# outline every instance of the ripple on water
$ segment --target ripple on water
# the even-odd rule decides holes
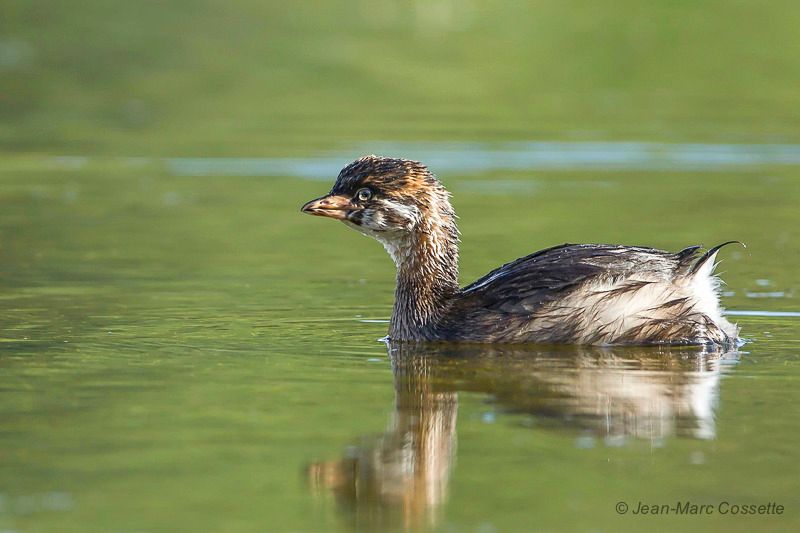
[[[438,172],[463,174],[518,170],[572,170],[589,169],[691,171],[747,170],[762,166],[800,166],[800,144],[707,144],[689,143],[529,141],[488,143],[446,142],[407,143],[375,141],[349,148],[330,151],[317,156],[300,158],[274,157],[181,157],[144,160],[135,157],[135,165],[154,164],[165,166],[171,174],[181,176],[291,176],[309,179],[327,180],[336,175],[346,161],[367,153],[402,154],[406,157],[423,161]],[[77,165],[81,168],[93,161],[86,157],[56,157],[43,162],[52,167],[74,169]],[[132,158],[120,158],[121,162],[130,166]]]

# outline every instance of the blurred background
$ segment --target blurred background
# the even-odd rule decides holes
[[[798,530],[797,425],[800,407],[800,3],[789,0],[536,0],[525,2],[478,0],[220,1],[2,0],[0,9],[0,531],[329,531],[374,530],[513,531]],[[336,223],[299,214],[300,205],[327,192],[341,166],[366,153],[421,159],[452,192],[462,234],[461,280],[465,284],[507,261],[562,242],[612,242],[669,249],[739,239],[749,246],[722,250],[722,302],[748,342],[740,351],[526,347],[451,347],[401,353],[382,345],[393,300],[394,267],[380,246]],[[631,517],[615,513],[615,504],[690,502],[781,503],[788,511],[778,517]]]
[[[0,145],[6,152],[41,152],[76,155],[252,155],[304,153],[363,140],[640,140],[724,142],[797,142],[800,114],[800,8],[792,1],[703,0],[691,1],[607,1],[369,0],[283,2],[190,0],[125,2],[113,0],[87,0],[80,3],[6,0],[0,8]]]

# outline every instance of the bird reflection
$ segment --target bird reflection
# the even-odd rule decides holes
[[[656,446],[673,436],[711,440],[715,435],[715,414],[721,373],[738,359],[737,353],[698,347],[667,347],[633,348],[500,346],[406,343],[387,342],[394,375],[395,403],[388,428],[380,436],[364,437],[345,451],[342,459],[312,463],[306,472],[313,491],[319,495],[331,491],[341,510],[356,529],[374,530],[397,526],[414,529],[435,525],[447,496],[448,481],[455,461],[458,391],[486,394],[499,411],[525,415],[510,419],[523,422],[541,431],[562,431],[574,434],[576,446],[593,446],[599,439],[607,445],[621,445],[631,438],[648,439]]]

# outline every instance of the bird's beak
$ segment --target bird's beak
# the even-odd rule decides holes
[[[329,195],[311,201],[302,206],[301,212],[316,216],[326,217],[341,220],[345,220],[349,211],[354,209],[350,199],[343,196],[335,195]]]

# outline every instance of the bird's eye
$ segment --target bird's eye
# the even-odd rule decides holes
[[[372,192],[370,189],[366,188],[361,188],[363,189],[358,190],[356,194],[357,199],[362,202],[365,201],[369,200],[372,196]]]

